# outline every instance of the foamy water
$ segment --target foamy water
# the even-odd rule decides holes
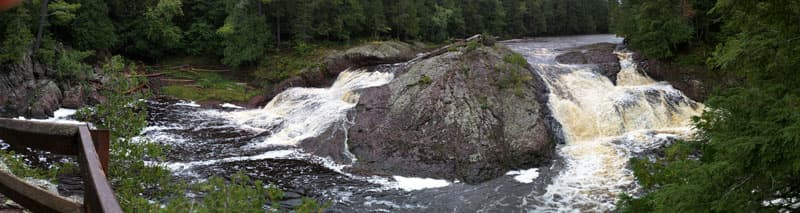
[[[613,210],[619,194],[637,192],[637,184],[627,164],[630,157],[656,150],[673,141],[692,137],[690,118],[702,110],[702,104],[694,102],[668,84],[656,81],[637,71],[629,52],[617,51],[622,69],[617,77],[617,86],[589,66],[557,64],[554,59],[567,48],[602,42],[621,43],[621,38],[602,35],[535,39],[505,44],[526,57],[549,87],[549,107],[562,128],[565,144],[558,146],[556,163],[536,168],[519,168],[493,180],[473,185],[464,184],[456,180],[444,180],[388,174],[377,175],[351,171],[351,165],[337,163],[330,159],[306,153],[296,145],[306,139],[317,136],[332,128],[346,128],[353,108],[359,99],[356,90],[388,84],[394,77],[391,71],[383,72],[347,71],[342,73],[330,88],[292,88],[280,94],[262,109],[243,110],[231,105],[224,105],[221,110],[205,109],[190,101],[174,104],[150,103],[158,114],[150,118],[153,122],[141,134],[154,141],[174,145],[172,161],[162,162],[178,176],[198,179],[245,170],[252,177],[274,182],[302,194],[334,202],[333,211],[346,212],[384,211],[389,212],[514,212],[521,210],[536,212],[605,212]]]
[[[614,210],[618,196],[623,193],[634,193],[637,189],[632,171],[627,168],[631,154],[657,149],[673,139],[686,139],[692,137],[691,117],[699,115],[703,108],[702,104],[692,101],[681,92],[664,82],[658,82],[639,72],[629,52],[621,51],[615,52],[619,57],[621,68],[615,85],[606,77],[593,70],[591,66],[558,64],[554,59],[566,49],[589,42],[578,38],[563,43],[555,42],[541,43],[533,42],[509,44],[514,50],[526,56],[529,62],[544,79],[550,89],[549,102],[551,110],[561,125],[566,143],[557,150],[558,154],[564,158],[565,169],[558,174],[547,187],[547,192],[541,195],[532,194],[525,198],[526,202],[538,203],[531,208],[535,211],[573,212],[591,211],[604,212]],[[590,38],[591,43],[619,43],[621,39],[610,36]]]
[[[343,71],[330,88],[292,88],[285,91],[276,96],[262,109],[240,111],[225,113],[223,116],[255,131],[269,131],[272,135],[260,143],[252,144],[252,148],[260,148],[277,145],[296,145],[305,139],[317,136],[335,124],[346,120],[347,112],[356,105],[359,96],[352,91],[360,89],[379,86],[389,83],[395,76],[391,73],[357,71]]]

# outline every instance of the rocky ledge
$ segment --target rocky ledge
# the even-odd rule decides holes
[[[696,101],[703,102],[710,93],[713,87],[728,84],[732,84],[733,78],[722,76],[714,76],[715,72],[709,72],[707,67],[703,65],[682,65],[669,60],[656,59],[645,56],[638,51],[634,51],[634,58],[639,68],[649,76],[655,80],[669,82],[675,88],[683,92],[688,97]]]
[[[596,71],[601,74],[607,77],[612,83],[616,84],[617,76],[621,69],[618,57],[614,52],[617,48],[618,44],[604,43],[596,44],[579,47],[568,50],[569,52],[556,57],[556,61],[563,64],[589,64],[596,65]]]
[[[703,102],[714,87],[734,84],[736,80],[729,77],[721,76],[715,76],[715,73],[708,71],[707,67],[700,65],[688,65],[680,64],[670,60],[656,59],[642,55],[639,51],[634,50],[634,59],[637,64],[639,70],[655,80],[660,81],[665,81],[677,89],[681,91],[688,97],[696,101]],[[619,60],[613,52],[617,49],[626,47],[621,45],[606,43],[598,44],[583,46],[567,50],[567,53],[557,56],[556,60],[560,63],[567,64],[590,64],[597,65],[596,71],[605,76],[615,84],[620,68]]]

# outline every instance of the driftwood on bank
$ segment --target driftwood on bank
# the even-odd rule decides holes
[[[456,40],[451,44],[441,47],[430,52],[424,54],[409,61],[410,62],[414,62],[426,59],[443,54],[449,51],[451,48],[456,47],[466,46],[470,42],[479,42],[485,45],[494,45],[493,38],[487,38],[481,34],[477,34],[466,39],[462,39]]]

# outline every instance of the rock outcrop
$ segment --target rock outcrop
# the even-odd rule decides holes
[[[266,89],[266,93],[255,97],[250,100],[248,107],[255,107],[262,106],[269,102],[273,97],[289,88],[296,87],[326,87],[330,85],[342,71],[352,67],[354,68],[382,64],[389,64],[407,61],[415,57],[418,49],[411,45],[406,43],[395,41],[385,41],[383,42],[375,42],[362,45],[343,51],[334,52],[325,57],[320,67],[315,67],[304,70],[301,75],[287,79]]]
[[[641,52],[635,51],[634,58],[639,68],[649,76],[655,80],[669,82],[675,88],[683,92],[688,97],[696,101],[703,102],[710,93],[713,87],[728,84],[734,84],[727,81],[732,81],[731,77],[718,76],[714,76],[714,72],[709,72],[706,66],[700,65],[683,65],[667,60],[655,59],[644,56]]]
[[[560,55],[556,57],[557,62],[564,64],[589,64],[596,65],[596,71],[601,74],[607,77],[612,83],[616,84],[617,76],[621,69],[618,57],[613,53],[617,48],[617,44],[605,43],[590,45],[579,47],[569,50],[570,52]]]
[[[349,150],[357,159],[353,170],[373,172],[379,174],[393,174],[462,180],[468,183],[477,183],[495,178],[512,169],[529,168],[548,162],[554,153],[555,144],[547,122],[549,114],[546,104],[546,86],[532,71],[530,66],[523,61],[514,63],[513,54],[509,49],[498,45],[471,47],[465,45],[457,51],[450,51],[413,63],[388,85],[360,90],[360,98],[355,110],[353,125],[346,131]]]
[[[5,117],[13,117],[22,116],[32,118],[42,118],[51,117],[54,111],[61,107],[63,102],[65,107],[78,108],[90,104],[99,102],[102,98],[93,87],[89,86],[72,85],[68,82],[61,82],[54,80],[55,71],[40,63],[27,54],[18,62],[0,65],[0,116]]]

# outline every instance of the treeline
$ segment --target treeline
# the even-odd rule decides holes
[[[230,66],[259,63],[269,54],[282,49],[322,42],[344,42],[362,39],[393,39],[441,42],[453,38],[463,38],[480,32],[505,37],[598,33],[608,32],[608,0],[230,0],[216,1],[194,0],[40,0],[26,2],[21,6],[0,14],[0,30],[2,46],[0,50],[0,61],[5,62],[16,59],[28,49],[36,49],[43,57],[60,58],[52,51],[59,42],[80,51],[95,51],[100,54],[112,53],[143,60],[157,59],[169,55],[215,56]]]
[[[678,143],[667,149],[662,158],[654,162],[645,159],[633,160],[634,172],[648,194],[639,198],[626,197],[620,204],[621,212],[800,212],[800,107],[800,18],[800,1],[710,0],[622,0],[620,5],[613,5],[612,25],[615,32],[625,36],[628,42],[648,55],[670,61],[689,55],[706,55],[699,61],[708,67],[709,71],[732,76],[736,83],[726,88],[719,88],[706,102],[707,110],[695,123],[700,133],[698,141]],[[707,48],[709,54],[696,54]]]
[[[619,0],[620,4],[611,4],[611,27],[616,34],[627,39],[628,43],[650,56],[660,58],[668,58],[674,56],[676,53],[694,48],[712,47],[722,40],[720,17],[720,13],[709,13],[716,4],[717,0]]]

